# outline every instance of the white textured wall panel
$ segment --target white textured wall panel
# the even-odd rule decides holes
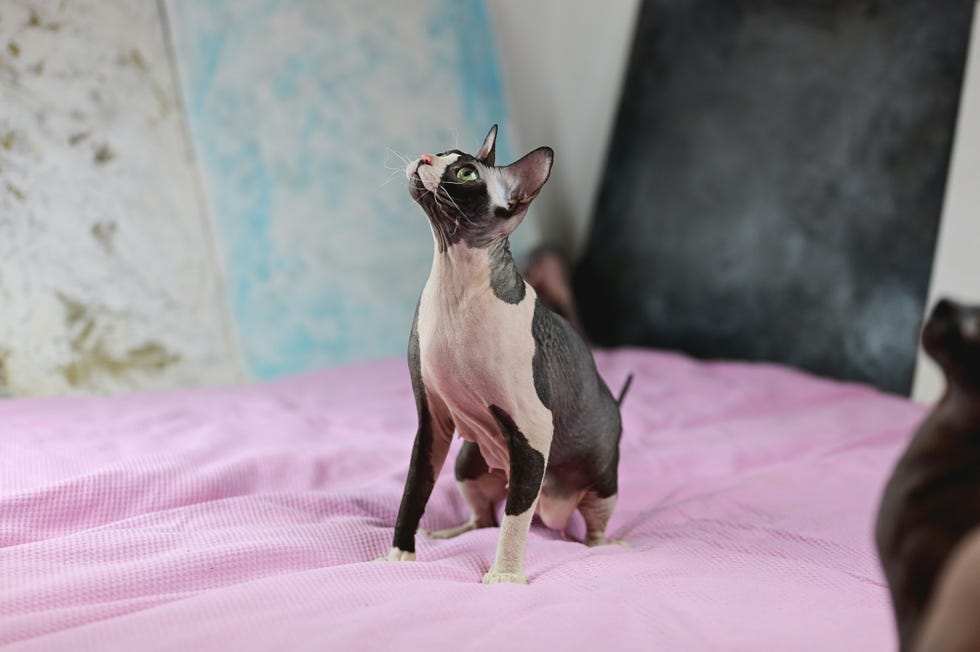
[[[124,0],[55,2],[4,0],[0,6],[0,358],[0,391],[17,394],[41,394],[80,391],[109,392],[235,381],[240,375],[207,225],[182,126],[182,119],[157,4]]]

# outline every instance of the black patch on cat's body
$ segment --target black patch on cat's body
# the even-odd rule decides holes
[[[434,426],[421,373],[421,356],[418,332],[418,319],[419,305],[417,304],[408,346],[408,365],[418,413],[418,427],[405,486],[394,531],[393,546],[403,551],[415,552],[415,535],[422,515],[435,483],[435,474],[432,463],[434,432]]]
[[[548,485],[559,494],[592,487],[601,499],[617,493],[618,478],[619,442],[621,434],[621,419],[618,407],[608,387],[597,372],[591,352],[568,322],[548,309],[540,299],[536,299],[532,323],[535,352],[532,360],[533,380],[539,399],[552,413],[554,432],[548,466]]]
[[[942,569],[953,551],[980,522],[980,342],[971,344],[962,336],[959,321],[970,310],[944,300],[935,307],[923,331],[922,340],[927,353],[943,368],[949,390],[920,427],[893,471],[884,491],[875,529],[876,545],[891,594],[902,650],[908,650],[917,638]],[[980,308],[974,308],[975,313],[980,317]]]
[[[533,504],[540,490],[545,468],[545,460],[543,455],[532,447],[523,433],[521,433],[511,416],[499,406],[490,405],[489,409],[496,421],[508,445],[510,460],[509,486],[505,506],[505,515],[518,515],[527,511]]]
[[[495,296],[499,299],[510,304],[519,304],[524,298],[526,294],[525,283],[514,262],[509,249],[509,243],[506,239],[489,252],[490,270],[490,284]]]

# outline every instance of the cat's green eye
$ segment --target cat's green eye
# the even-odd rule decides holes
[[[458,170],[456,174],[457,178],[463,181],[474,181],[478,179],[478,175],[476,169],[470,166],[463,166]]]

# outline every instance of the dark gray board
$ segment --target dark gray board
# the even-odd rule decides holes
[[[598,345],[639,345],[680,350],[699,357],[778,361],[837,378],[868,382],[905,394],[911,387],[918,333],[927,293],[974,6],[973,0],[814,1],[740,0],[647,0],[641,9],[615,129],[594,214],[593,230],[574,277],[584,323]]]

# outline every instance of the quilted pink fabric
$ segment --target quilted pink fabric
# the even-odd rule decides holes
[[[625,351],[597,355],[602,372],[616,392],[630,370],[637,376],[625,404],[619,505],[609,532],[633,546],[590,549],[534,525],[528,545],[528,586],[479,584],[493,557],[497,530],[476,531],[449,541],[418,540],[419,562],[373,563],[388,549],[414,433],[414,410],[405,363],[390,361],[318,373],[253,387],[116,398],[0,402],[0,648],[5,651],[264,650],[724,650],[888,650],[895,644],[887,597],[870,538],[874,511],[886,474],[923,413],[923,407],[859,386],[824,381],[776,366],[696,362],[674,354]],[[431,529],[454,525],[468,517],[447,464],[422,523]],[[583,535],[578,515],[569,534]]]

